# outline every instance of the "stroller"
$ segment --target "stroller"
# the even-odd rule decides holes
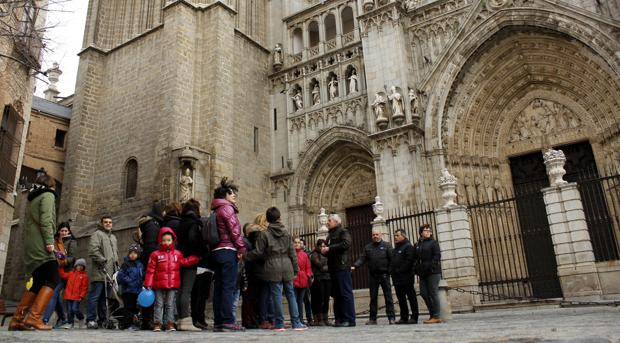
[[[124,304],[119,295],[119,289],[118,284],[116,281],[116,274],[110,275],[104,267],[103,270],[106,280],[106,287],[104,287],[104,292],[106,304],[106,319],[101,324],[102,327],[106,329],[115,329],[122,326],[124,321],[127,310],[123,309]]]

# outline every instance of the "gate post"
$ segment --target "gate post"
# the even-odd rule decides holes
[[[595,263],[595,259],[579,191],[576,183],[567,183],[563,178],[565,171],[563,167],[566,160],[564,153],[560,150],[547,149],[543,155],[550,181],[550,187],[542,189],[552,239],[557,263],[557,271],[563,294],[565,299],[583,298],[590,299],[601,299],[602,291]]]
[[[441,250],[442,277],[449,285],[449,298],[453,308],[461,310],[473,310],[474,306],[480,304],[480,296],[476,294],[458,292],[453,288],[459,288],[473,292],[479,292],[479,279],[475,265],[470,224],[467,212],[467,207],[456,203],[456,192],[457,178],[451,175],[445,167],[439,180],[439,186],[443,194],[444,204],[442,208],[435,210],[437,237]]]

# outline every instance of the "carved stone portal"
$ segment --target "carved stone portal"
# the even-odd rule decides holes
[[[549,100],[539,99],[535,99],[518,115],[513,124],[510,131],[510,142],[515,142],[558,132],[568,129],[572,129],[581,126],[581,119],[575,114],[563,105]]]

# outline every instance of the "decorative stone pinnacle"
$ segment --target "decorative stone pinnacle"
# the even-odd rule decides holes
[[[384,205],[381,201],[379,196],[375,196],[375,202],[372,207],[373,211],[376,216],[373,221],[382,221],[386,220],[382,216],[384,212]]]
[[[442,199],[444,199],[444,203],[443,208],[448,208],[452,207],[457,206],[456,198],[457,196],[456,190],[457,184],[457,178],[449,173],[446,167],[442,169],[442,174],[439,178],[439,187],[442,191]]]
[[[550,183],[550,186],[556,186],[568,183],[562,178],[566,173],[564,166],[566,158],[562,150],[555,150],[550,148],[543,152],[543,157]]]

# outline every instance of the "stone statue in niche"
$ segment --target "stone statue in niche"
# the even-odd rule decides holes
[[[411,88],[409,90],[409,97],[411,113],[413,117],[417,117],[419,116],[418,109],[418,98],[417,98],[415,89]]]
[[[372,106],[375,113],[376,119],[376,123],[379,128],[384,128],[386,127],[388,122],[388,118],[384,116],[384,109],[386,101],[386,100],[380,93],[376,93],[375,98],[372,104],[370,105]]]
[[[193,194],[193,180],[191,176],[191,172],[189,168],[186,168],[183,175],[180,177],[179,184],[179,201],[184,202],[192,198]]]
[[[277,43],[273,51],[274,65],[275,66],[281,66],[283,63],[282,51],[282,47],[280,43]]]
[[[392,118],[397,124],[401,123],[404,119],[404,114],[403,110],[404,108],[403,104],[402,95],[397,91],[395,86],[390,87],[391,94],[387,97],[391,101],[392,109]]]
[[[499,200],[504,199],[506,194],[503,186],[500,179],[496,177],[494,180],[494,187],[496,198]]]
[[[332,76],[332,77],[328,84],[329,89],[330,101],[338,96],[338,81],[337,81],[335,76]]]
[[[474,181],[476,192],[477,197],[476,198],[479,204],[480,203],[484,203],[485,201],[485,197],[486,193],[481,179],[480,176],[475,176]]]
[[[320,104],[320,89],[318,83],[316,83],[313,88],[312,92],[313,104],[315,105]]]
[[[358,77],[356,71],[356,69],[352,69],[351,74],[349,78],[349,94],[358,92]]]
[[[295,106],[295,110],[298,111],[302,109],[303,109],[303,104],[302,95],[300,90],[297,90],[293,96],[291,97],[293,101]]]
[[[534,99],[529,105],[520,112],[512,125],[510,133],[510,142],[515,142],[541,136],[550,134],[580,127],[582,124],[580,117],[561,104],[550,100],[540,99]]]

